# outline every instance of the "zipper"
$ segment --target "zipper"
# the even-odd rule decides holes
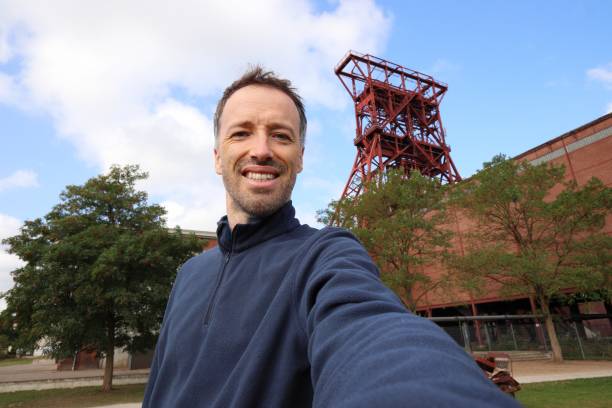
[[[217,294],[221,285],[224,273],[227,266],[229,262],[231,254],[231,249],[225,256],[223,263],[222,268],[220,272],[209,304],[207,310],[204,321],[204,327],[208,326],[213,312]]]

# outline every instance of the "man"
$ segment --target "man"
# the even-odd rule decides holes
[[[314,229],[298,223],[290,199],[297,174],[302,171],[306,120],[303,104],[289,82],[256,67],[227,88],[218,105],[215,117],[215,165],[225,184],[227,213],[218,224],[218,246],[188,261],[179,272],[167,307],[145,396],[143,407],[299,407],[516,406],[514,402],[496,389],[468,356],[440,329],[432,323],[407,312],[397,297],[380,282],[377,270],[367,253],[350,233],[336,228]]]

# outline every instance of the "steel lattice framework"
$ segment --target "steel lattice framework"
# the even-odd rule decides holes
[[[429,76],[370,55],[363,55],[350,51],[335,68],[336,74],[354,101],[357,128],[354,143],[357,149],[357,155],[347,183],[342,194],[341,200],[358,196],[363,186],[377,175],[384,177],[385,172],[392,168],[401,168],[407,175],[412,170],[417,170],[423,175],[439,179],[443,183],[453,183],[461,179],[450,157],[450,148],[446,143],[439,108],[447,86]]]

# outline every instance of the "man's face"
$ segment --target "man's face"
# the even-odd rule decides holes
[[[214,152],[216,173],[222,176],[227,194],[228,215],[245,223],[245,216],[265,216],[274,212],[290,199],[297,175],[302,169],[303,147],[300,142],[299,127],[300,121],[298,112],[292,100],[283,92],[267,86],[251,85],[237,90],[227,101],[219,121],[218,144]]]

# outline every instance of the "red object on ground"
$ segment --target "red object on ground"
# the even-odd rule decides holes
[[[461,179],[450,157],[450,148],[445,141],[445,132],[442,124],[439,107],[447,86],[428,75],[423,74],[370,55],[363,55],[350,51],[335,68],[335,72],[354,102],[357,127],[354,142],[357,149],[357,155],[347,183],[343,191],[341,199],[359,196],[363,185],[377,176],[383,176],[388,169],[395,168],[401,169],[407,174],[414,169],[426,176],[439,179],[444,183],[453,183]]]
[[[485,374],[500,390],[513,396],[521,389],[520,384],[512,377],[511,366],[509,363],[509,355],[502,353],[491,353],[485,357],[475,357],[475,361]],[[498,366],[497,361],[498,357],[503,363]]]

